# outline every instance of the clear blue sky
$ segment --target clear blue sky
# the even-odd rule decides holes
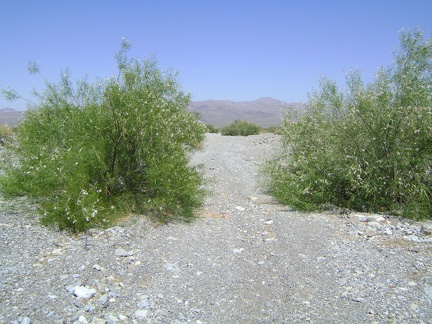
[[[122,36],[131,41],[132,47],[129,57],[147,58],[154,54],[161,68],[179,70],[179,80],[184,90],[193,93],[193,100],[222,99],[241,101],[270,97],[289,102],[306,101],[308,92],[318,85],[319,77],[327,76],[343,84],[345,72],[352,68],[360,68],[366,80],[372,80],[374,72],[382,65],[387,66],[392,63],[393,53],[398,46],[398,33],[402,27],[413,30],[418,26],[430,38],[432,31],[432,0],[393,0],[333,1],[219,0],[182,1],[94,0],[53,1],[35,0],[0,0],[0,89],[9,85],[23,96],[30,98],[31,88],[43,89],[43,79],[27,74],[27,62],[37,60],[41,63],[41,71],[48,80],[57,81],[61,69],[69,68],[74,79],[88,75],[89,80],[116,74],[114,55],[120,46]],[[8,102],[1,98],[0,107],[25,108],[26,102]]]

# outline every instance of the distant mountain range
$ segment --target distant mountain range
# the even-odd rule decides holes
[[[22,117],[23,112],[22,111],[18,111],[11,108],[2,108],[4,109],[0,109],[0,125],[2,125],[6,124],[12,127],[15,127],[21,121],[23,116]]]
[[[268,97],[250,101],[244,101],[238,102],[227,100],[217,100],[197,101],[191,102],[190,110],[199,113],[203,122],[219,128],[227,125],[237,119],[244,120],[258,125],[262,127],[279,126],[281,123],[281,118],[284,109],[291,107],[295,109],[304,110],[305,106],[303,103],[287,103]],[[12,127],[16,126],[23,118],[23,112],[8,108],[0,109],[0,125],[7,124]]]
[[[218,100],[196,101],[191,103],[190,110],[200,113],[202,122],[210,124],[216,127],[220,127],[225,126],[237,119],[244,120],[258,125],[262,127],[277,126],[281,125],[281,119],[284,109],[291,107],[295,109],[304,110],[306,106],[302,103],[287,103],[268,97],[250,101],[246,101],[236,102],[228,100]]]

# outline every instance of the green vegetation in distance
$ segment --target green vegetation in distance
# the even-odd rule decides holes
[[[123,39],[121,49],[117,54],[118,77],[90,83],[86,80],[72,81],[67,71],[62,73],[58,84],[47,82],[45,91],[41,94],[36,93],[40,103],[29,107],[15,134],[6,146],[7,159],[2,166],[4,172],[0,178],[0,190],[5,197],[27,196],[35,199],[39,206],[43,223],[74,232],[80,232],[96,226],[106,226],[129,213],[146,213],[163,222],[177,219],[188,221],[194,219],[196,209],[201,206],[204,194],[202,190],[203,177],[200,172],[189,164],[189,153],[200,146],[207,128],[188,110],[190,95],[181,91],[174,72],[161,72],[154,59],[142,61],[127,58],[126,54],[130,47],[129,43]],[[20,98],[13,90],[3,90],[3,95],[10,99]],[[28,70],[32,73],[39,73],[38,67],[32,64]]]
[[[255,135],[260,133],[261,127],[252,123],[250,123],[246,121],[239,120],[235,120],[234,122],[220,129],[221,134],[225,136],[244,136]]]
[[[4,125],[0,125],[0,142],[4,142],[6,140],[11,136],[12,136],[13,132],[13,128],[6,124],[2,124]]]
[[[280,133],[280,129],[282,129],[278,126],[272,126],[264,128],[261,129],[261,133],[273,133],[278,135]]]
[[[414,33],[402,31],[400,35],[400,49],[395,54],[394,64],[387,68],[381,67],[372,83],[363,82],[359,71],[355,71],[347,75],[346,89],[340,90],[336,83],[328,79],[322,79],[319,90],[310,93],[306,114],[298,117],[298,122],[292,122],[294,116],[287,115],[282,126],[283,149],[267,163],[265,172],[269,175],[268,189],[281,202],[303,211],[319,210],[328,206],[336,206],[353,210],[376,212],[386,212],[416,219],[432,218],[432,58],[432,40],[424,38],[423,33],[417,29]]]
[[[207,132],[212,133],[219,133],[219,130],[214,126],[210,124],[206,124],[207,130]]]

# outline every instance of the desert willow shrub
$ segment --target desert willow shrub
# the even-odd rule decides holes
[[[260,133],[261,127],[252,123],[246,121],[240,120],[235,120],[234,122],[220,129],[221,134],[225,136],[244,136],[255,135]]]
[[[191,96],[181,91],[175,73],[159,70],[154,59],[143,61],[127,59],[126,53],[130,45],[124,41],[116,57],[119,71],[118,77],[99,81],[93,84],[83,79],[73,84],[68,73],[62,73],[59,84],[47,82],[46,89],[39,97],[40,103],[28,109],[24,120],[19,126],[15,137],[8,145],[8,153],[11,158],[4,165],[5,170],[1,178],[1,191],[7,196],[25,195],[36,199],[40,208],[43,223],[78,232],[96,226],[107,225],[129,212],[149,214],[164,222],[175,219],[192,220],[196,210],[202,203],[202,174],[189,164],[189,153],[202,143],[206,129],[188,110]]]
[[[394,64],[389,68],[381,68],[372,83],[364,83],[359,72],[355,71],[347,75],[345,91],[341,91],[332,80],[322,79],[319,90],[310,93],[307,113],[299,117],[298,122],[292,122],[292,116],[286,116],[282,129],[283,151],[268,162],[266,171],[270,175],[269,188],[272,194],[282,202],[302,211],[318,210],[329,205],[363,211],[396,213],[413,218],[432,218],[432,212],[432,69],[432,39],[425,39],[419,30],[413,33],[402,31],[400,35],[400,49],[395,54]]]

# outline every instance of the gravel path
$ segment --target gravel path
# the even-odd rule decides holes
[[[270,134],[245,137],[223,137],[217,134],[208,134],[203,150],[193,155],[193,163],[202,165],[208,180],[209,194],[200,218],[191,224],[153,225],[145,217],[129,219],[124,225],[105,230],[91,230],[86,235],[76,236],[40,227],[24,200],[0,201],[0,323],[304,323],[432,323],[432,239],[426,225],[401,219],[356,213],[347,215],[298,213],[278,204],[261,189],[258,172],[260,163],[278,146],[277,136]]]

